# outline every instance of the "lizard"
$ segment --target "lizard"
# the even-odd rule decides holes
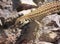
[[[34,20],[39,24],[40,23],[35,20],[39,19],[41,21],[44,17],[50,15],[54,13],[58,13],[60,10],[60,2],[58,1],[55,1],[51,2],[44,4],[37,8],[35,8],[37,9],[28,14],[24,16],[22,16],[18,18],[17,19],[15,23],[15,25],[19,23],[20,21],[23,25],[24,23],[25,20],[28,20],[33,21],[31,20],[35,21]],[[35,28],[34,25],[33,26],[31,25],[30,29],[28,30],[30,30],[28,34],[24,34],[27,35],[31,35],[31,36],[24,36],[24,35],[22,36],[27,38],[23,38],[23,40],[26,39],[30,41],[31,38],[32,40],[35,36],[35,39],[34,40],[39,38],[40,36],[37,35],[37,33],[39,30],[37,30],[37,32],[35,30],[35,35],[33,35],[33,33],[35,29],[33,28]],[[33,32],[30,31],[34,30],[33,31]],[[31,23],[33,24],[35,23]],[[36,26],[36,25],[35,24],[35,26]],[[32,28],[31,29],[31,27],[32,27]],[[32,35],[32,38],[31,37]],[[49,41],[50,41],[50,40],[49,39]]]
[[[22,16],[18,18],[17,19],[15,23],[15,24],[20,23],[18,22],[24,23],[25,20],[34,20],[39,19],[40,21],[46,16],[50,15],[54,13],[56,13],[60,11],[60,1],[55,1],[51,2],[44,4],[37,8],[35,8],[37,9],[28,14],[24,16]]]

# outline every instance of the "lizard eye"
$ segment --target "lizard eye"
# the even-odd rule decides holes
[[[18,23],[19,25],[22,24],[20,20]]]
[[[18,22],[21,23],[21,21]]]

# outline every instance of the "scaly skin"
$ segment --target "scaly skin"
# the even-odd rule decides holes
[[[60,2],[59,1],[55,1],[53,2],[52,2],[44,4],[36,9],[36,10],[24,16],[20,17],[16,20],[15,24],[18,24],[20,22],[24,23],[25,20],[35,20],[39,19],[41,21],[45,16],[50,15],[54,13],[56,13],[60,11]],[[30,41],[31,40],[35,41],[35,39],[39,39],[40,36],[38,36],[39,34],[38,33],[39,29],[34,29],[39,26],[37,25],[33,22],[29,24],[31,26],[27,29],[28,31],[27,32],[29,33],[24,33],[21,39],[20,38],[21,41],[25,39]],[[50,40],[54,40],[55,39],[48,38],[46,37],[48,41],[53,42]],[[44,38],[42,38],[44,41],[45,36]],[[35,32],[35,30],[36,30],[36,31]],[[48,35],[47,34],[47,36],[48,36]]]
[[[18,18],[15,23],[16,24],[19,22],[24,22],[24,21],[29,19],[34,20],[38,19],[38,17],[41,22],[41,18],[42,20],[45,16],[50,15],[54,13],[56,13],[60,11],[60,2],[58,1],[54,1],[52,2],[51,2],[44,4],[41,6],[37,8],[35,8],[37,9],[28,14],[24,16]]]

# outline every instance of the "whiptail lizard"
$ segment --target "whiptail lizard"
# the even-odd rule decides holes
[[[18,24],[20,22],[24,23],[25,20],[37,20],[37,18],[39,18],[40,22],[45,16],[53,14],[53,13],[56,13],[60,11],[60,2],[58,1],[49,2],[49,3],[44,4],[36,9],[36,10],[24,16],[20,17],[16,20],[15,24]],[[35,38],[34,40],[40,37],[37,35],[37,32],[35,31],[34,27],[33,27],[34,25],[33,24],[35,23],[32,23],[32,24],[29,30],[28,34],[25,34],[26,36],[23,35],[22,41],[23,39],[31,40],[32,39]],[[32,34],[35,32],[35,35]],[[48,37],[48,41],[50,41]],[[36,27],[36,25],[35,26]],[[36,38],[36,37],[38,37]],[[32,25],[33,25],[33,26]],[[37,30],[38,31],[38,30]]]
[[[54,1],[52,2],[51,2],[44,4],[41,6],[37,8],[35,8],[37,9],[28,14],[24,16],[17,18],[16,22],[14,23],[16,24],[20,22],[22,22],[22,23],[26,20],[36,20],[38,17],[41,22],[41,18],[42,20],[45,16],[50,15],[54,13],[56,13],[60,11],[60,1]]]

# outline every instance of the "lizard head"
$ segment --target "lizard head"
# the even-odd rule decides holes
[[[15,23],[16,25],[20,25],[20,27],[24,26],[25,24],[29,23],[29,19],[28,21],[26,17],[21,17],[17,19]]]

